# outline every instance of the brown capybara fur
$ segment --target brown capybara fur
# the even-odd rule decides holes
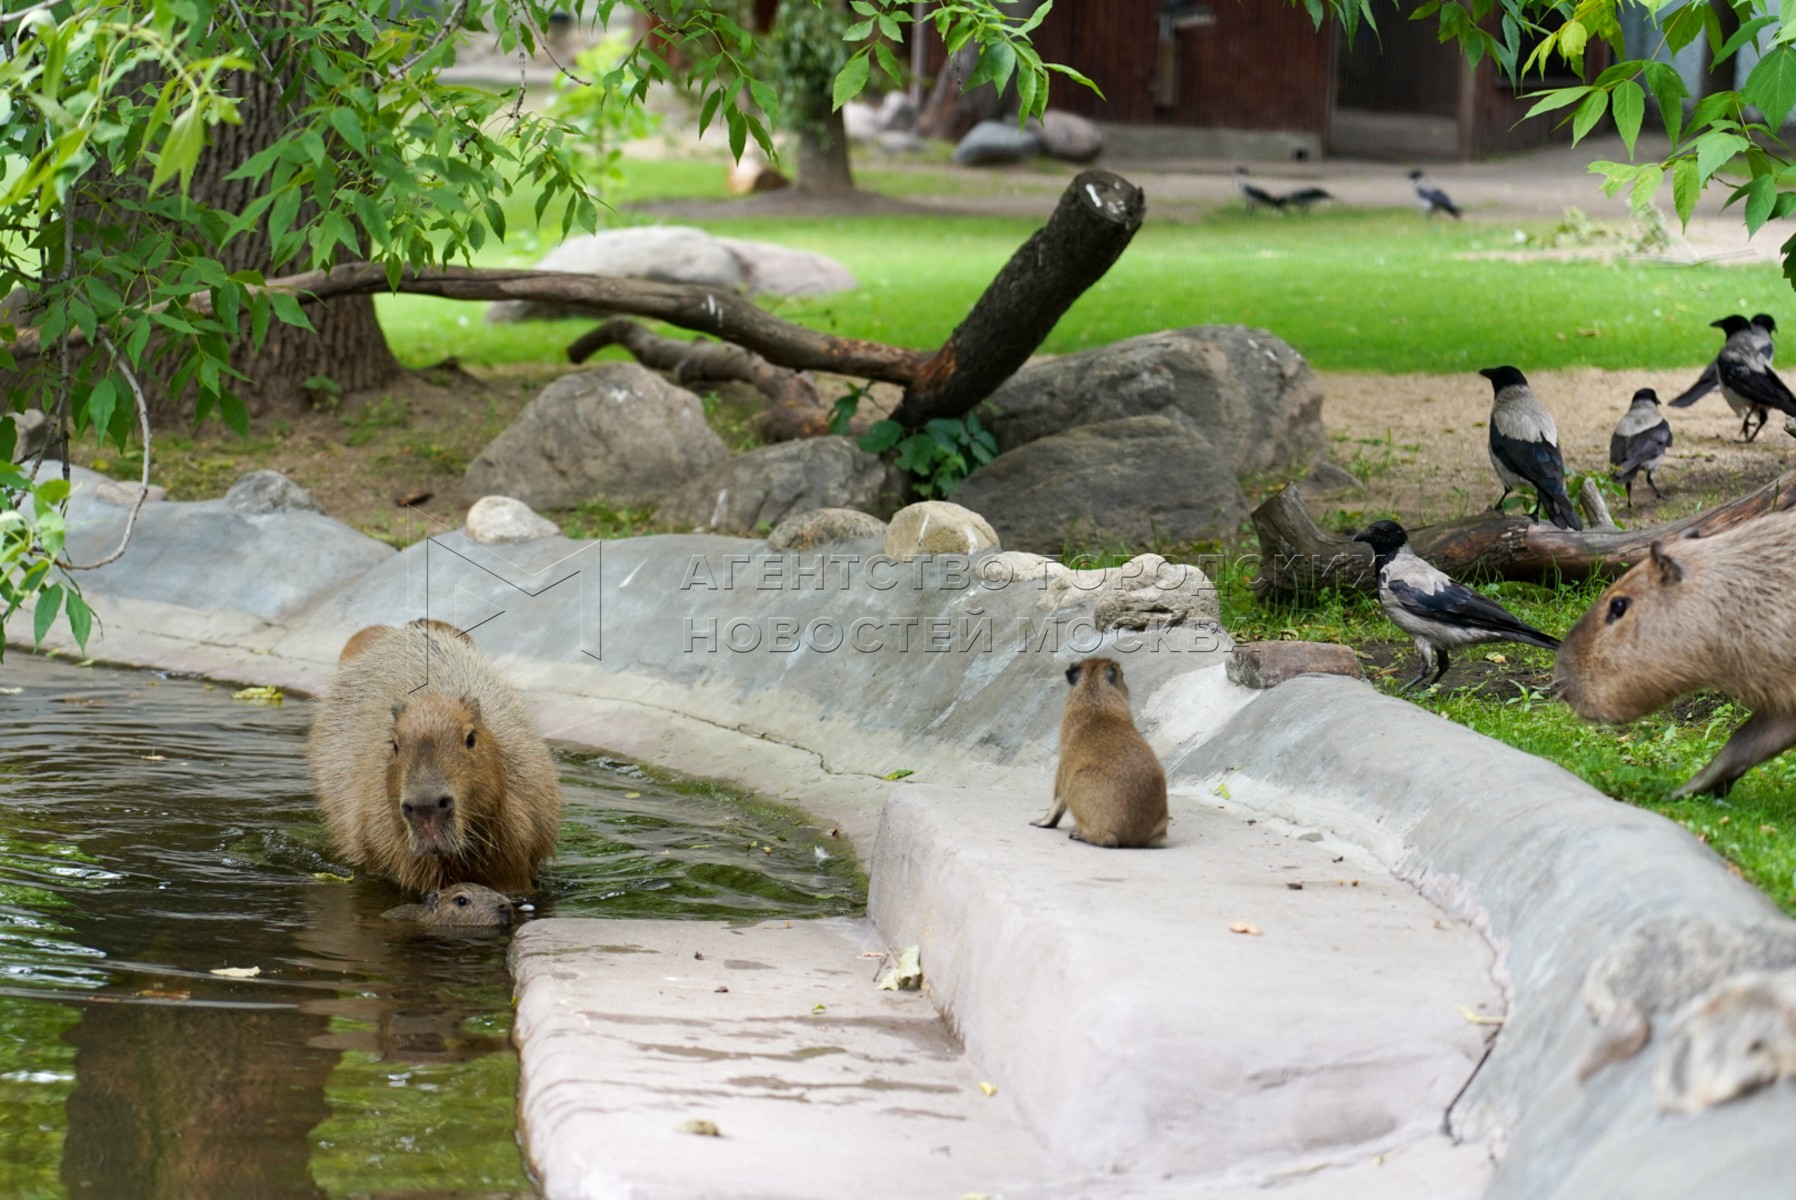
[[[1724,793],[1749,769],[1796,743],[1796,511],[1768,514],[1709,537],[1686,537],[1654,543],[1650,555],[1609,586],[1566,636],[1556,660],[1555,678],[1565,700],[1584,718],[1617,724],[1639,718],[1683,695],[1709,688],[1723,692],[1753,711],[1719,755],[1675,794]]]
[[[1031,824],[1053,829],[1069,808],[1076,824],[1072,837],[1101,847],[1147,847],[1161,844],[1167,832],[1168,810],[1165,776],[1156,756],[1134,724],[1121,666],[1110,658],[1089,658],[1067,670],[1067,678],[1072,687],[1063,712],[1058,767],[1053,801],[1048,813]]]
[[[552,852],[560,815],[560,794],[554,763],[522,700],[464,636],[436,622],[416,622],[376,635],[365,629],[351,639],[358,651],[340,662],[331,688],[317,704],[308,745],[312,781],[332,844],[344,858],[419,893],[466,881],[513,893],[530,891],[536,866]]]
[[[396,906],[383,913],[384,919],[410,921],[433,927],[508,927],[514,919],[514,909],[509,899],[501,893],[480,884],[462,882],[427,893],[421,902]]]

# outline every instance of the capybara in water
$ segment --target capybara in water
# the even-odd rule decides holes
[[[509,899],[501,893],[479,884],[463,882],[429,892],[423,897],[422,902],[397,906],[382,913],[385,919],[411,921],[434,927],[508,927],[514,919],[514,909]]]
[[[317,705],[308,744],[311,775],[329,835],[339,855],[415,891],[426,892],[459,882],[475,882],[512,894],[529,891],[536,866],[552,852],[561,812],[558,779],[551,756],[522,701],[464,635],[436,622],[416,622],[380,633],[365,629],[350,640],[355,652],[340,660],[334,684]]]
[[[1608,587],[1568,633],[1556,660],[1555,678],[1567,703],[1584,718],[1620,724],[1643,716],[1680,696],[1705,689],[1720,690],[1753,711],[1714,760],[1673,795],[1725,794],[1747,770],[1796,744],[1796,511],[1768,514],[1712,536],[1653,542],[1649,556]]]
[[[1168,812],[1165,777],[1158,759],[1134,725],[1122,669],[1113,659],[1092,657],[1068,669],[1066,676],[1073,689],[1067,700],[1062,719],[1058,768],[1052,805],[1045,815],[1031,824],[1053,829],[1070,808],[1075,824],[1073,838],[1104,847],[1146,847],[1160,844],[1167,832]]]

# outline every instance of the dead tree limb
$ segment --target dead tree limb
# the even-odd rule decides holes
[[[1495,578],[1547,583],[1617,575],[1646,556],[1653,542],[1685,536],[1711,536],[1762,514],[1796,507],[1796,474],[1794,470],[1742,497],[1687,518],[1644,529],[1572,532],[1529,519],[1488,513],[1410,531],[1411,545],[1420,556],[1456,578]],[[1303,592],[1325,587],[1370,590],[1375,585],[1369,547],[1319,529],[1296,488],[1283,488],[1251,513],[1262,556],[1253,588],[1260,595]]]
[[[989,395],[1029,359],[1068,308],[1107,271],[1131,241],[1146,212],[1143,191],[1111,172],[1089,169],[1073,178],[1046,224],[1019,248],[945,343],[917,372],[893,418],[907,428],[918,428],[934,417],[961,417]]]
[[[731,380],[749,383],[769,399],[771,407],[756,420],[762,434],[774,442],[827,433],[829,410],[810,381],[797,372],[770,363],[764,358],[736,344],[695,339],[691,342],[660,336],[628,318],[613,318],[584,335],[567,347],[568,360],[579,364],[609,345],[622,345],[644,366],[671,372],[680,385]]]

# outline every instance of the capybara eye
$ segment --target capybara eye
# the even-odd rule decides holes
[[[470,730],[466,736],[465,743],[466,747],[470,749],[474,749],[476,742],[476,731]]]
[[[465,895],[458,895],[454,898],[454,902],[457,906],[466,907],[470,902],[469,898]]]
[[[1618,596],[1611,601],[1608,609],[1606,623],[1611,624],[1620,619],[1627,613],[1631,606],[1631,598],[1626,596]]]

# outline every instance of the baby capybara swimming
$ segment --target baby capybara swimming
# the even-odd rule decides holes
[[[505,895],[483,885],[463,882],[427,893],[420,903],[399,905],[382,913],[384,919],[417,922],[426,926],[455,928],[506,927],[512,924],[515,915],[513,905]]]
[[[345,649],[332,686],[316,707],[309,742],[311,777],[335,851],[351,862],[423,893],[465,880],[510,893],[529,891],[536,866],[552,852],[561,812],[558,780],[551,756],[522,701],[465,636],[437,622],[415,622],[403,628],[374,627],[357,632]]]
[[[1764,515],[1709,537],[1669,539],[1653,543],[1649,556],[1608,587],[1568,633],[1556,661],[1555,678],[1570,706],[1586,719],[1620,724],[1643,716],[1683,695],[1706,689],[1721,691],[1753,711],[1714,760],[1673,795],[1725,794],[1744,772],[1796,744],[1796,510]]]

